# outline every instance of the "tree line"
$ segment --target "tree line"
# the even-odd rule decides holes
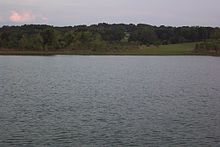
[[[74,26],[61,27],[57,27],[46,25],[33,25],[11,26],[4,26],[0,28],[0,48],[3,49],[31,50],[44,51],[52,51],[62,49],[70,50],[79,49],[90,49],[95,50],[100,49],[115,49],[123,47],[135,46],[144,45],[154,45],[156,46],[168,44],[172,44],[190,42],[199,42],[209,40],[215,38],[220,38],[220,29],[211,27],[201,27],[197,26],[193,27],[185,26],[181,27],[161,26],[155,26],[144,24],[113,24],[102,23],[88,26],[84,25]]]

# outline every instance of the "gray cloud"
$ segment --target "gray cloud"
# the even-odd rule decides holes
[[[161,25],[161,24],[174,26],[191,25],[214,26],[220,26],[220,10],[218,7],[220,4],[220,0],[135,0],[74,0],[5,0],[0,0],[0,25],[25,24],[23,23],[45,23],[62,26],[65,25],[90,24],[102,22],[113,23],[146,23],[156,25]],[[22,16],[22,15],[26,14],[26,19],[20,19],[23,21],[12,21],[10,18],[12,12],[16,12]],[[28,18],[32,18],[30,22]]]

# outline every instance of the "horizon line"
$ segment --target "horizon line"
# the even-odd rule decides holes
[[[113,25],[121,25],[119,24],[126,25],[136,25],[136,26],[141,24],[143,25],[147,25],[157,27],[165,26],[166,27],[207,27],[216,28],[220,28],[220,26],[213,26],[209,25],[211,26],[205,25],[169,25],[163,24],[159,25],[155,25],[148,23],[122,23],[124,22],[118,23],[110,23],[104,22],[101,22],[97,23],[85,24],[81,23],[83,24],[66,25],[58,25],[43,23],[32,23],[16,24],[6,24],[0,25],[1,28],[9,26],[7,27],[19,27],[27,25],[27,26],[34,25],[43,25],[55,27],[70,27],[85,26],[89,27],[89,26],[102,24]]]

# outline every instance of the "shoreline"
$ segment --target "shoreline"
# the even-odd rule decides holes
[[[98,53],[84,53],[66,52],[0,52],[0,56],[54,56],[63,55],[76,56],[74,55],[83,56],[215,56],[219,57],[220,55],[218,54],[219,55],[214,54],[198,53],[180,54],[171,53],[169,54],[151,53],[147,54],[142,54],[136,53],[132,54],[114,53],[102,53],[104,54]]]
[[[194,49],[196,42],[192,42],[194,43],[171,44],[167,45],[162,45],[158,47],[155,47],[139,46],[139,48],[123,48],[114,50],[110,49],[99,49],[94,50],[90,49],[79,49],[73,50],[67,49],[63,49],[47,51],[26,50],[26,51],[22,49],[12,49],[0,48],[0,55],[3,56],[46,56],[67,55],[75,55],[90,56],[94,55],[99,56],[220,56],[220,53],[217,54],[213,52],[194,52]]]

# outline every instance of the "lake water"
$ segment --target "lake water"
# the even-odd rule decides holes
[[[220,147],[220,57],[173,56],[159,57],[150,56],[145,57],[113,56],[61,56],[41,57],[19,56],[0,56],[0,146],[82,146],[170,146],[168,147],[176,146],[180,147],[191,146],[205,146]]]

